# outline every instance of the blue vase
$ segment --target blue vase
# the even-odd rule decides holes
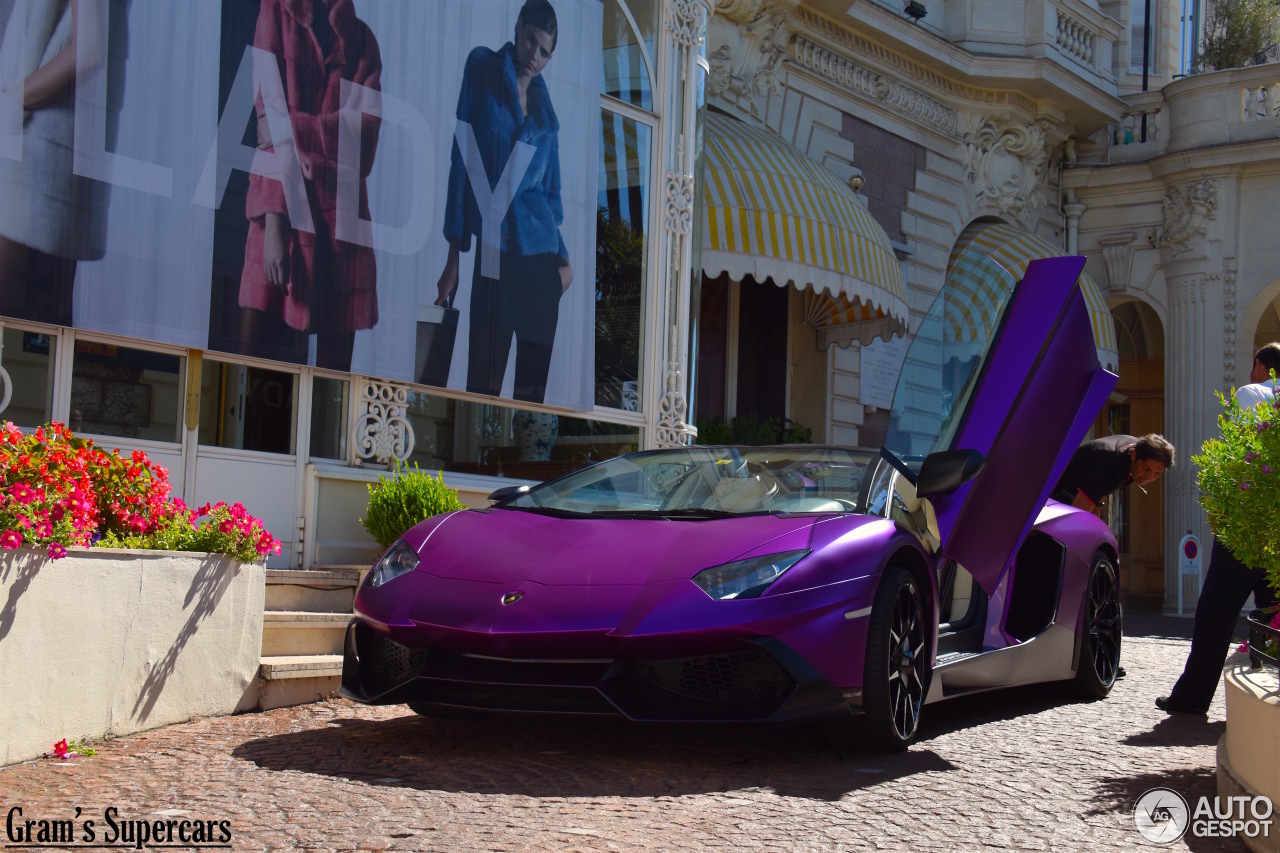
[[[523,461],[549,461],[558,433],[558,416],[550,413],[521,411],[513,415],[512,425],[518,453],[518,460]]]

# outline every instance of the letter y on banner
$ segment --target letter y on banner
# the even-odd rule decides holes
[[[501,225],[536,151],[535,147],[520,141],[516,142],[495,186],[491,188],[488,183],[488,177],[474,132],[470,124],[460,120],[455,130],[455,138],[482,220],[482,230],[480,258],[482,276],[493,279],[500,278]]]

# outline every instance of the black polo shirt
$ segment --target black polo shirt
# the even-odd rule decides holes
[[[1131,435],[1114,435],[1086,442],[1077,449],[1057,485],[1051,494],[1051,498],[1070,505],[1079,491],[1096,505],[1107,495],[1131,482],[1131,458],[1128,450],[1139,440]]]

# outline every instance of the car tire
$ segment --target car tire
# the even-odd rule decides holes
[[[898,752],[906,749],[918,736],[920,713],[931,675],[928,625],[923,596],[913,575],[905,568],[894,566],[887,569],[877,591],[869,621],[864,676],[862,731],[868,747],[881,751]]]
[[[1119,581],[1114,561],[1106,553],[1099,551],[1094,557],[1090,570],[1083,605],[1079,656],[1075,682],[1077,690],[1085,699],[1105,699],[1114,685],[1119,665],[1122,641],[1122,610],[1119,598]]]

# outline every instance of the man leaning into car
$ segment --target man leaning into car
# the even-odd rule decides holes
[[[1152,433],[1139,437],[1127,435],[1114,435],[1086,442],[1077,449],[1051,495],[1052,499],[1098,514],[1106,496],[1131,483],[1141,488],[1154,482],[1166,470],[1174,466],[1174,446],[1160,435]],[[1126,674],[1123,667],[1118,667],[1116,677],[1121,679]]]
[[[1139,437],[1127,435],[1114,435],[1086,442],[1077,449],[1051,495],[1057,501],[1098,513],[1106,496],[1131,483],[1143,487],[1152,483],[1166,470],[1174,467],[1174,446],[1160,435],[1152,433]]]

